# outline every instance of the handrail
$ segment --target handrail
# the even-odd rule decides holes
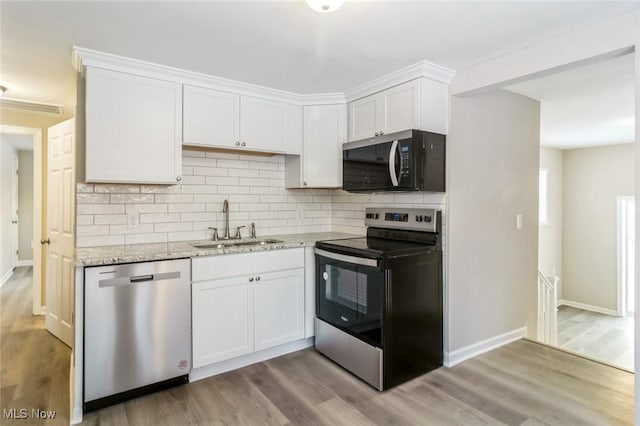
[[[554,278],[554,283],[551,282],[547,276],[543,274],[543,273],[539,268],[538,271],[538,276],[549,290],[553,290],[559,278],[555,277]]]

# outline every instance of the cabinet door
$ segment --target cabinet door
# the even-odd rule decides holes
[[[377,118],[379,114],[378,110],[380,107],[377,95],[373,95],[362,99],[349,103],[349,140],[352,141],[375,136],[376,131],[379,131],[377,123]]]
[[[193,322],[192,326],[193,338],[193,363],[194,369],[200,367],[246,354],[253,351],[253,289],[246,276],[241,277],[221,279],[192,284]]]
[[[285,136],[285,120],[286,104],[252,97],[241,96],[240,131],[240,138],[244,148],[248,150],[269,152],[284,153],[286,149]]]
[[[420,101],[420,80],[414,80],[386,90],[380,94],[381,103],[379,125],[378,131],[382,131],[386,134],[409,129],[419,128],[420,110],[419,99]]]
[[[176,184],[181,172],[182,88],[180,84],[118,72],[88,67],[86,74],[86,96],[85,105],[86,111],[86,182],[108,182],[166,184]]]
[[[312,106],[304,108],[304,138],[303,161],[303,187],[342,187],[342,145],[345,141],[345,105],[326,105],[324,106]]]
[[[255,278],[254,293],[255,319],[255,351],[279,345],[304,338],[304,268],[295,269],[258,274]]]
[[[239,138],[240,96],[235,94],[185,85],[184,90],[183,127],[183,143],[189,145],[208,146],[230,148],[235,148]]]

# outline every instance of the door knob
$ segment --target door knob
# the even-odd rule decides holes
[[[50,244],[50,240],[48,237],[46,240],[42,240],[40,241],[41,245],[48,244]]]

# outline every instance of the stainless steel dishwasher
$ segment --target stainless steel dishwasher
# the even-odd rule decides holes
[[[158,390],[188,382],[188,375],[191,369],[191,316],[190,259],[171,260],[85,268],[84,321],[84,411],[90,411]]]

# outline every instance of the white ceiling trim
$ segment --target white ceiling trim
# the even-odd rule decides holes
[[[80,47],[74,45],[72,53],[72,66],[82,75],[86,66],[133,74],[172,82],[230,92],[248,96],[259,96],[276,101],[297,105],[317,105],[345,103],[344,93],[299,94],[218,77],[168,66],[96,51]]]
[[[347,103],[370,95],[417,78],[424,77],[442,83],[449,84],[455,75],[455,71],[424,60],[391,73],[349,90],[345,91],[345,96]]]

